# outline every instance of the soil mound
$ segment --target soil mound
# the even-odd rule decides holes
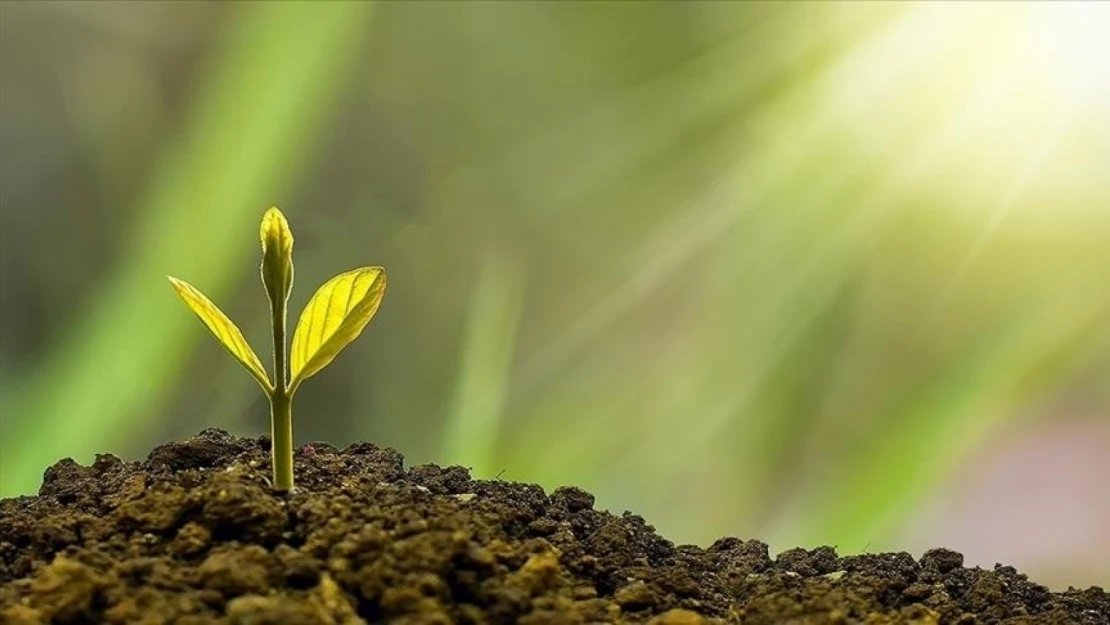
[[[989,570],[964,568],[961,554],[937,548],[917,560],[904,552],[840,557],[831,548],[789,550],[772,560],[764,543],[724,537],[707,548],[673,545],[637,515],[595,511],[592,495],[569,486],[547,494],[538,485],[471,479],[465,468],[424,465],[406,469],[399,453],[364,442],[339,450],[323,443],[303,447],[296,455],[297,492],[280,496],[269,489],[269,439],[238,439],[218,430],[205,430],[189,441],[158,446],[143,462],[131,463],[103,454],[88,468],[66,459],[47,469],[39,496],[0,500],[0,623],[307,624],[393,623],[409,625],[647,623],[653,625],[915,623],[1108,625],[1110,596],[1100,588],[1052,593],[1005,565]]]

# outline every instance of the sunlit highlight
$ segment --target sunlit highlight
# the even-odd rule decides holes
[[[1054,213],[1083,203],[1102,184],[1093,169],[1105,166],[1108,155],[1099,138],[1110,139],[1105,129],[1110,128],[1110,2],[1063,2],[1059,3],[910,3],[902,14],[844,58],[824,83],[825,100],[853,142],[866,149],[895,135],[901,139],[898,149],[890,154],[893,165],[914,158],[915,150],[958,126],[940,153],[931,155],[932,164],[906,183],[906,188],[937,200],[937,204],[979,215],[981,219],[999,224],[998,205],[1006,204],[1009,212],[1021,213],[1033,207],[1051,207]],[[1029,170],[1030,154],[1043,154],[1036,169]],[[1014,187],[1023,188],[1023,196],[1005,198]]]
[[[1025,55],[1031,65],[1041,70],[1047,87],[1055,91],[1059,97],[1083,103],[1104,101],[1110,93],[1110,3],[1100,2],[1031,3],[1022,5],[1026,12],[1021,40]]]

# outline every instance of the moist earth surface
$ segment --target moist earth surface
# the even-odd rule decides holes
[[[839,557],[832,548],[792,549],[772,558],[765,543],[724,537],[706,548],[673,545],[635,514],[615,515],[595,509],[592,495],[569,486],[547,493],[538,485],[472,479],[464,468],[423,465],[406,468],[398,452],[362,442],[340,450],[323,443],[298,449],[295,465],[298,489],[282,495],[269,488],[269,440],[236,438],[220,430],[206,430],[187,441],[159,446],[141,463],[101,454],[88,468],[66,459],[47,469],[38,496],[0,500],[0,622],[13,625],[38,623],[245,624],[524,624],[646,623],[652,625],[693,625],[714,623],[815,625],[860,623],[1110,625],[1110,597],[1101,587],[1052,592],[1009,567],[965,568],[960,553],[936,548],[917,559],[903,552]]]

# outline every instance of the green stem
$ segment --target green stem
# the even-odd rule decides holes
[[[270,398],[271,410],[271,425],[273,484],[276,491],[288,491],[293,489],[293,440],[292,417],[292,397],[287,388],[286,335],[286,312],[288,291],[271,296],[272,309],[273,346],[274,360],[274,389]]]
[[[271,398],[271,427],[272,449],[273,484],[276,491],[287,491],[292,490],[294,484],[293,475],[293,441],[292,418],[292,398],[288,396],[283,388],[277,388]]]

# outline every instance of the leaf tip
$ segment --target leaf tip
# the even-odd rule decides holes
[[[271,206],[263,215],[260,231],[260,236],[264,251],[269,243],[275,244],[286,253],[292,250],[293,238],[289,224],[283,213],[275,206]]]

